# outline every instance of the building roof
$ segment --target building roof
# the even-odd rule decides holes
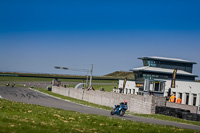
[[[168,69],[164,68],[154,67],[145,66],[143,67],[142,67],[130,69],[130,71],[134,71],[132,72],[137,71],[152,72],[161,73],[172,74],[174,70],[175,69]],[[192,75],[194,74],[181,70],[177,70],[177,75],[181,75],[188,76],[199,77],[196,75]]]
[[[178,62],[185,63],[196,64],[198,63],[186,60],[173,58],[161,57],[153,56],[149,56],[151,57],[141,57],[137,59],[143,59],[141,60],[146,59],[151,59],[156,60],[165,61]]]

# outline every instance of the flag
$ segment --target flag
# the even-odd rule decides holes
[[[177,70],[179,68],[175,68],[173,72],[171,84],[171,88],[175,88],[175,82]]]

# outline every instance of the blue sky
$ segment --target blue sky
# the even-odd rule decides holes
[[[158,56],[184,59],[197,62],[194,66],[194,74],[200,75],[200,7],[199,9],[200,1],[196,0],[188,1],[190,0],[151,0],[153,1],[145,0],[138,1],[130,0],[125,1],[115,0],[102,0],[100,1],[84,0],[63,1],[65,0],[49,1],[40,0],[28,1],[23,0],[15,1],[8,0],[4,1],[0,1],[0,44],[1,48],[0,57],[0,71],[11,71],[28,72],[74,74],[86,74],[82,72],[55,70],[53,66],[65,66],[71,68],[81,68],[90,69],[92,63],[94,66],[94,75],[104,75],[119,70],[127,71],[132,68],[142,66],[142,62],[136,58],[146,56]]]

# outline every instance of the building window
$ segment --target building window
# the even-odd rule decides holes
[[[164,92],[165,88],[165,82],[160,82],[160,91],[163,92]]]
[[[148,61],[147,60],[143,60],[143,64],[144,66],[148,66]]]
[[[160,67],[160,61],[150,60],[143,60],[143,65],[146,66],[156,67]]]
[[[145,85],[144,90],[149,91],[147,90],[152,90],[155,91],[153,89],[154,81],[146,79],[145,80]]]
[[[159,82],[157,80],[154,85],[154,91],[159,91],[160,90],[159,86]]]
[[[154,89],[153,91],[164,92],[165,88],[165,82],[159,81],[155,81],[154,84],[153,90]]]
[[[154,78],[158,78],[160,76],[156,75],[152,75],[153,80]]]
[[[151,66],[151,62],[152,61],[148,60],[148,66]]]
[[[135,80],[143,80],[143,74],[140,72],[136,72],[135,74],[134,72],[135,78]]]

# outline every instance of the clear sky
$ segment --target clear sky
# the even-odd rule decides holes
[[[36,72],[42,73],[85,74],[80,72],[59,70],[54,69],[54,66],[65,66],[71,68],[79,68],[90,69],[92,63],[94,66],[94,75],[104,75],[119,70],[128,71],[129,69],[142,66],[142,61],[137,59],[138,57],[149,56],[157,56],[183,59],[193,61],[198,63],[194,67],[193,73],[200,76],[200,1],[198,0],[118,0],[46,0],[0,0],[0,7],[0,71]]]

